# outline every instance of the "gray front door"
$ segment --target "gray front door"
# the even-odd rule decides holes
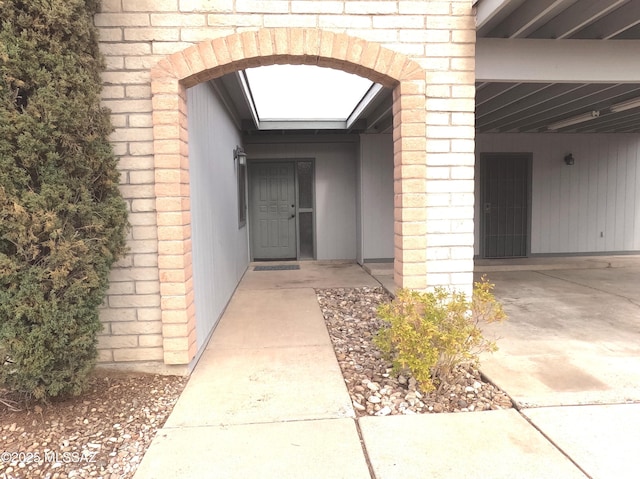
[[[482,234],[482,257],[491,258],[526,257],[528,253],[529,235],[529,175],[531,154],[481,154],[480,172],[481,180]]]
[[[296,240],[296,224],[295,183],[294,162],[281,162],[277,163],[263,162],[252,162],[249,166],[250,189],[249,194],[251,211],[250,215],[251,229],[252,256],[254,260],[291,259],[296,259],[297,255]]]

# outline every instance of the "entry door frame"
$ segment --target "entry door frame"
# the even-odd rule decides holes
[[[295,230],[296,260],[315,260],[317,256],[316,200],[315,167],[315,158],[257,158],[248,160],[247,165],[248,215],[247,222],[248,227],[250,256],[252,262],[255,260],[253,244],[252,218],[253,210],[253,203],[251,182],[255,173],[255,166],[263,164],[277,164],[288,163],[293,165],[294,174],[295,208]],[[311,166],[312,208],[301,208],[299,202],[300,197],[298,175],[298,170],[297,166],[299,162],[311,162]],[[301,213],[312,213],[312,226],[313,258],[300,258],[301,247],[300,242],[300,222],[299,217]],[[273,261],[287,261],[285,260],[273,259]]]
[[[486,193],[485,189],[486,179],[486,162],[492,159],[497,158],[503,159],[508,158],[526,161],[527,186],[526,209],[526,250],[524,256],[520,256],[502,257],[505,258],[525,258],[530,257],[531,253],[532,225],[532,194],[533,164],[533,152],[482,152],[480,155],[480,171],[479,196],[480,234],[479,238],[480,248],[480,258],[485,259],[499,258],[500,257],[486,256],[486,230],[487,226],[486,221],[485,207]]]

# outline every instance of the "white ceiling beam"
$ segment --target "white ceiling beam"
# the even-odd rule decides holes
[[[514,103],[519,104],[527,98],[538,95],[543,91],[549,88],[550,84],[543,84],[538,83],[534,84],[528,84],[522,85],[518,88],[514,88],[503,93],[499,98],[500,98],[499,102],[493,102],[488,105],[481,106],[476,103],[476,120],[480,121],[484,116],[489,115],[497,110],[501,110],[507,108]]]
[[[584,0],[571,6],[552,19],[539,29],[534,32],[528,38],[550,38],[559,39],[571,37],[574,33],[579,31],[587,25],[591,24],[628,2],[629,0]]]
[[[640,2],[635,1],[629,2],[624,5],[603,18],[586,27],[575,35],[574,38],[587,38],[610,39],[640,23]]]
[[[560,12],[578,0],[536,0],[526,2],[517,10],[511,15],[498,25],[492,33],[492,37],[506,37],[510,38],[525,37],[530,33],[535,30],[548,19],[552,18]]]
[[[520,86],[519,83],[510,84],[494,83],[481,83],[482,88],[476,87],[476,110],[482,105],[507,92]]]
[[[514,3],[510,0],[482,0],[477,2],[476,11],[476,26],[477,30],[481,29],[491,22],[501,14],[510,3]]]
[[[640,40],[566,40],[480,38],[476,45],[476,82],[538,82],[561,83],[640,83]]]

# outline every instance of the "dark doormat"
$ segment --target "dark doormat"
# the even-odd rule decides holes
[[[301,266],[297,265],[269,265],[267,266],[256,266],[254,267],[254,271],[273,271],[294,270],[299,270]]]

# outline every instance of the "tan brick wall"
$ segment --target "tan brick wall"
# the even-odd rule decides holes
[[[168,364],[186,364],[195,354],[195,317],[191,265],[188,163],[185,87],[240,68],[277,62],[314,63],[355,72],[394,89],[395,223],[396,280],[399,285],[420,289],[441,283],[470,290],[473,269],[474,59],[475,34],[471,0],[452,1],[274,0],[102,0],[102,12],[95,16],[107,65],[104,80],[103,102],[112,111],[115,130],[112,139],[122,172],[122,191],[129,205],[132,228],[129,239],[130,253],[115,269],[102,317],[105,327],[99,343],[101,362],[162,361]]]

